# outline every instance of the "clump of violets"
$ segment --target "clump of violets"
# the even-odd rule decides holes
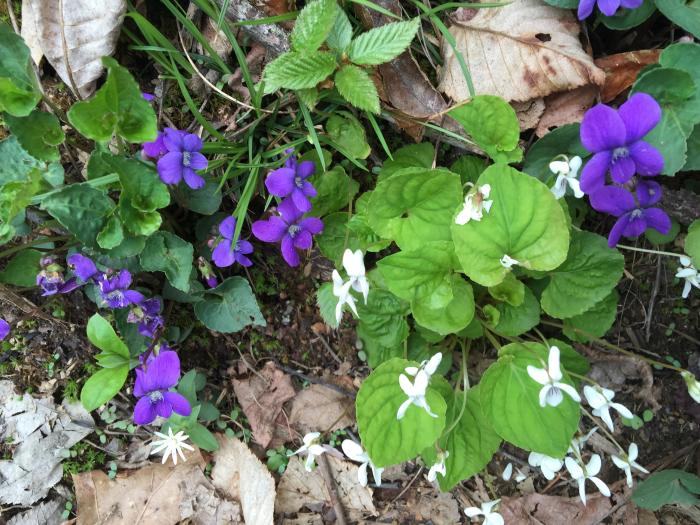
[[[599,10],[606,16],[612,16],[616,14],[620,8],[633,9],[639,8],[642,4],[644,0],[580,0],[577,13],[579,20],[584,20],[590,16],[597,2]]]
[[[665,235],[670,231],[671,223],[667,213],[655,206],[663,196],[660,184],[647,179],[661,173],[665,161],[659,151],[642,139],[659,123],[661,116],[661,108],[654,98],[644,93],[635,93],[617,110],[600,103],[587,111],[581,125],[581,141],[584,147],[594,154],[583,169],[580,184],[581,190],[589,196],[591,205],[595,210],[613,215],[618,218],[608,237],[608,245],[613,248],[622,237],[634,238],[643,234],[650,227]],[[611,184],[607,184],[609,175]]]
[[[246,256],[254,251],[251,243],[245,240],[239,239],[234,242],[236,226],[236,218],[230,215],[219,224],[218,229],[220,236],[218,243],[215,238],[212,243],[216,242],[212,252],[212,260],[216,266],[221,268],[231,266],[236,262],[245,267],[249,267],[254,263]]]
[[[159,132],[155,141],[142,144],[144,157],[157,161],[157,169],[160,179],[165,183],[171,185],[179,184],[183,179],[188,186],[193,189],[201,189],[205,184],[204,178],[197,174],[198,170],[207,169],[208,161],[201,152],[203,145],[202,141],[197,135],[166,127],[163,132]]]
[[[139,399],[134,409],[134,423],[141,425],[149,424],[154,421],[157,416],[168,418],[173,412],[182,416],[189,416],[192,408],[186,398],[177,392],[171,391],[178,383],[180,376],[180,362],[177,353],[171,350],[162,349],[153,359],[148,359],[141,367],[136,369],[136,380],[133,394]]]
[[[81,285],[76,278],[72,277],[66,280],[63,267],[57,263],[55,258],[51,257],[43,257],[40,262],[41,269],[36,278],[36,283],[42,290],[42,296],[49,296],[57,294],[63,294],[71,292]]]

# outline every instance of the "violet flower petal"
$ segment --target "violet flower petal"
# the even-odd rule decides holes
[[[197,152],[201,150],[203,146],[202,141],[200,137],[194,134],[185,134],[183,138],[183,149],[190,152]]]
[[[606,175],[609,169],[613,154],[609,151],[602,151],[594,154],[592,158],[586,163],[581,174],[580,185],[581,190],[588,194],[590,194],[604,186]]]
[[[282,239],[281,246],[281,251],[284,259],[290,267],[294,267],[298,266],[300,262],[299,256],[294,247],[294,242],[291,236],[287,235]]]
[[[150,424],[157,417],[156,408],[148,396],[143,396],[136,404],[134,410],[134,422],[139,425],[143,425]]]
[[[276,196],[284,197],[290,194],[295,189],[295,171],[289,168],[283,167],[270,172],[266,178],[265,185],[269,193]]]
[[[610,166],[610,170],[613,181],[619,184],[623,184],[629,181],[634,176],[636,169],[634,160],[628,156],[624,156],[613,160]]]
[[[315,162],[306,160],[308,161],[303,161],[297,165],[296,170],[296,175],[304,179],[308,178],[310,176],[315,173],[316,168],[315,167]]]
[[[618,108],[618,114],[624,123],[626,130],[626,143],[630,144],[641,139],[655,127],[659,122],[661,118],[661,108],[655,99],[651,96],[645,93],[635,93],[624,103]]]
[[[288,228],[288,224],[279,217],[273,216],[266,220],[260,220],[253,223],[252,228],[253,235],[260,240],[266,242],[279,242],[286,235]]]
[[[170,151],[158,160],[157,169],[160,179],[167,184],[177,184],[182,180],[183,176],[182,153],[175,151]]]
[[[656,176],[662,172],[664,165],[664,160],[663,156],[655,147],[648,143],[640,140],[629,146],[629,153],[630,157],[634,162],[636,166],[636,172],[643,176]]]
[[[188,167],[183,167],[182,171],[185,182],[189,188],[197,190],[205,186],[206,182],[204,178],[197,174],[196,174],[194,170]]]
[[[637,182],[636,189],[637,200],[642,207],[647,207],[655,204],[662,198],[662,187],[657,183],[650,180],[642,179]]]
[[[644,210],[643,214],[647,224],[647,226],[656,230],[660,233],[665,235],[670,232],[672,225],[671,219],[669,217],[664,211],[658,208],[649,208]]]
[[[239,240],[237,243],[237,251],[243,254],[249,254],[253,252],[254,251],[254,247],[253,246],[249,241],[245,240]]]
[[[236,261],[240,264],[245,267],[249,267],[253,265],[253,262],[245,255],[238,251],[233,253]]]
[[[9,334],[11,330],[11,328],[8,322],[3,319],[0,319],[0,341],[6,339]]]
[[[307,212],[312,209],[312,205],[310,201],[304,194],[302,190],[298,188],[294,188],[291,194],[291,199],[295,207],[301,212]]]
[[[630,192],[623,188],[612,186],[606,186],[596,191],[590,195],[590,203],[593,208],[598,211],[603,212],[619,217],[636,208],[634,198]]]
[[[294,247],[298,249],[305,250],[311,248],[312,244],[312,236],[310,232],[306,230],[301,230],[294,236],[293,241]]]
[[[230,216],[221,221],[218,228],[219,233],[225,238],[230,240],[234,237],[236,225],[236,219],[234,216]]]
[[[592,152],[597,152],[605,150],[611,150],[624,145],[626,137],[626,130],[623,121],[615,110],[603,104],[597,104],[588,110],[584,116],[581,124],[580,133],[581,142],[586,149]]]
[[[184,149],[184,138],[185,132],[171,128],[165,128],[164,133],[164,144],[169,152],[182,152]]]
[[[216,266],[222,268],[230,266],[235,262],[235,258],[230,239],[224,239],[219,242],[212,252],[212,260]]]
[[[144,386],[149,393],[158,390],[166,390],[176,385],[179,379],[180,373],[180,362],[178,354],[174,351],[170,350],[168,351],[160,352],[148,366],[144,378]]]
[[[299,218],[303,215],[303,212],[299,210],[291,199],[288,198],[283,200],[277,207],[278,211],[283,219],[287,224],[291,224],[296,223]]]
[[[190,404],[186,398],[180,394],[176,392],[164,392],[163,394],[165,402],[169,404],[174,412],[182,416],[189,416],[191,413],[191,408]]]
[[[67,258],[67,262],[70,267],[72,267],[74,274],[84,282],[86,282],[98,272],[96,265],[91,259],[79,253],[74,253]]]
[[[191,152],[190,155],[189,167],[194,170],[205,170],[208,166],[208,160],[205,156],[198,152]]]
[[[308,231],[314,235],[321,233],[324,229],[324,225],[322,220],[316,217],[306,217],[300,221],[299,226],[304,230]]]
[[[584,20],[590,16],[596,3],[596,0],[580,0],[578,7],[577,16],[579,20]]]
[[[140,367],[135,369],[136,378],[133,392],[134,396],[138,398],[142,397],[147,394],[147,390],[145,388],[144,383],[145,379],[144,378],[145,372]]]
[[[598,0],[598,6],[600,10],[604,15],[608,16],[612,16],[616,13],[620,6],[620,0]]]

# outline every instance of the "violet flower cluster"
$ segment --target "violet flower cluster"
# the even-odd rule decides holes
[[[142,149],[144,157],[157,161],[157,169],[160,179],[167,185],[177,185],[184,179],[185,183],[192,189],[201,189],[205,184],[205,180],[195,171],[206,169],[209,161],[200,152],[203,146],[202,140],[196,135],[171,128],[165,128],[164,132],[159,132],[155,141],[144,143]]]
[[[587,111],[582,121],[580,135],[583,146],[594,154],[583,169],[580,186],[582,191],[589,195],[591,205],[595,210],[613,215],[618,218],[608,237],[608,245],[613,248],[622,237],[634,238],[643,234],[650,227],[666,235],[671,229],[671,220],[665,212],[654,205],[660,201],[662,194],[661,186],[649,178],[660,174],[664,165],[664,158],[657,149],[642,139],[657,125],[661,117],[661,108],[654,98],[644,93],[636,93],[616,110],[604,104],[598,104]],[[606,185],[609,174],[611,183]]]
[[[313,162],[307,161],[298,162],[291,148],[285,151],[290,155],[283,167],[273,171],[267,176],[265,183],[268,190],[271,194],[283,199],[277,207],[278,215],[272,216],[268,219],[254,222],[252,226],[253,235],[261,241],[273,243],[280,243],[282,255],[289,266],[294,267],[299,266],[300,260],[297,250],[307,250],[311,248],[313,241],[313,236],[322,232],[324,226],[322,220],[316,217],[304,217],[305,213],[311,211],[312,205],[309,198],[316,196],[317,191],[307,179],[315,172],[315,166]]]

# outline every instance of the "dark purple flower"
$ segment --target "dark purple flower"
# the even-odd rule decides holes
[[[127,317],[127,322],[132,323],[138,323],[138,332],[145,337],[154,338],[156,333],[164,324],[163,318],[159,315],[161,308],[161,301],[157,298],[145,299],[140,303],[132,305]]]
[[[652,181],[640,181],[636,189],[636,198],[624,188],[612,186],[606,186],[593,193],[590,197],[591,205],[594,209],[619,217],[611,230],[608,239],[608,245],[613,248],[619,241],[622,236],[633,238],[642,235],[648,228],[652,228],[663,234],[667,234],[671,227],[671,220],[663,210],[651,206],[660,200],[662,193],[660,185]]]
[[[311,210],[312,205],[308,197],[315,197],[318,193],[311,183],[305,180],[315,172],[315,164],[311,161],[303,161],[298,164],[295,155],[291,155],[286,161],[284,166],[273,171],[266,177],[265,184],[269,192],[273,195],[280,197],[290,197],[295,206],[302,212],[307,212]],[[293,150],[287,150],[287,153],[292,153]]]
[[[63,294],[71,292],[81,285],[76,278],[71,278],[66,281],[64,274],[64,268],[55,262],[54,257],[43,257],[40,262],[42,269],[37,275],[36,280],[36,284],[41,287],[43,291],[42,296],[49,296],[57,294]]]
[[[79,253],[74,253],[67,258],[67,262],[69,267],[73,272],[81,281],[86,282],[97,274],[98,270],[94,262],[89,258]]]
[[[581,125],[580,135],[583,146],[594,154],[583,169],[580,186],[583,191],[590,194],[605,185],[606,174],[610,171],[614,183],[623,184],[627,182],[637,173],[643,176],[656,176],[663,170],[664,158],[657,149],[641,139],[655,127],[661,118],[661,108],[654,98],[644,93],[636,93],[616,110],[603,104],[598,104],[587,111]]]
[[[173,351],[161,351],[155,358],[146,365],[146,369],[137,368],[134,392],[135,397],[140,398],[134,409],[134,423],[141,425],[149,424],[158,416],[168,418],[174,412],[183,416],[188,416],[191,412],[190,404],[185,397],[178,393],[169,390],[177,385],[180,375],[180,362],[177,353]]]
[[[159,131],[156,140],[151,142],[146,142],[142,144],[142,152],[144,157],[148,159],[158,159],[163,155],[168,152],[164,142],[164,133]]]
[[[583,20],[590,15],[597,1],[598,6],[600,10],[604,15],[609,16],[615,15],[619,8],[635,9],[641,6],[644,0],[580,0],[578,8],[578,16],[579,20]]]
[[[123,308],[133,304],[137,304],[142,303],[145,299],[141,293],[133,290],[129,290],[132,280],[130,272],[125,269],[121,269],[118,274],[110,277],[108,274],[102,274],[96,280],[99,290],[100,297],[109,308]]]
[[[218,229],[222,238],[213,250],[212,255],[212,259],[215,265],[221,268],[230,266],[236,262],[246,267],[250,267],[253,263],[246,255],[253,252],[253,247],[251,243],[245,240],[240,239],[233,243],[233,239],[236,227],[236,220],[234,216],[229,216],[220,223]]]
[[[10,332],[11,328],[8,322],[3,319],[0,319],[0,341],[4,340],[9,334]]]
[[[161,180],[167,184],[177,184],[184,178],[186,184],[193,189],[202,188],[205,184],[205,180],[200,176],[196,174],[196,170],[206,169],[208,165],[207,159],[199,152],[203,146],[202,141],[198,136],[166,127],[163,142],[168,151],[157,163],[157,168]]]
[[[145,92],[141,92],[142,96],[146,101],[151,102],[154,100],[155,100],[155,96],[152,94]]]
[[[312,247],[312,236],[323,231],[323,223],[319,218],[313,217],[302,218],[303,213],[288,199],[284,199],[278,207],[279,216],[273,216],[266,220],[260,220],[253,223],[252,228],[254,236],[265,242],[281,242],[281,251],[284,259],[288,265],[293,267],[298,266],[300,261],[297,249],[306,250]]]

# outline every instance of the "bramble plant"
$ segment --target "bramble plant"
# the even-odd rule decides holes
[[[591,364],[573,345],[592,341],[612,351],[628,352],[602,339],[615,321],[625,260],[620,250],[646,251],[620,242],[645,235],[667,238],[677,226],[662,207],[661,177],[698,168],[700,117],[700,44],[687,42],[668,45],[655,64],[640,71],[627,100],[616,108],[600,103],[588,110],[581,123],[559,127],[523,151],[517,113],[506,101],[494,95],[476,95],[446,112],[469,140],[488,160],[466,153],[449,166],[438,166],[439,153],[429,141],[390,150],[374,119],[382,110],[370,68],[388,62],[407,50],[421,26],[420,18],[394,22],[358,34],[336,0],[312,0],[299,12],[290,39],[292,49],[266,64],[259,85],[243,72],[254,106],[246,108],[252,132],[231,142],[196,110],[183,79],[196,65],[170,50],[138,12],[129,14],[142,33],[145,46],[181,90],[202,132],[158,126],[154,96],[143,92],[130,72],[111,57],[102,58],[107,78],[90,98],[77,101],[64,113],[42,93],[32,66],[29,49],[7,24],[0,23],[0,108],[9,136],[0,142],[0,154],[12,167],[0,169],[0,244],[19,241],[1,254],[12,257],[0,278],[5,283],[39,289],[44,297],[84,292],[98,311],[87,320],[87,338],[99,351],[79,395],[86,410],[97,410],[125,389],[130,393],[135,425],[160,425],[154,451],[175,462],[192,443],[211,452],[220,446],[206,424],[219,420],[219,409],[202,395],[206,377],[194,370],[182,370],[177,348],[187,336],[168,324],[167,303],[178,303],[208,329],[227,334],[266,324],[246,272],[278,250],[288,268],[301,268],[313,246],[335,266],[315,294],[321,317],[330,328],[354,318],[370,372],[356,394],[358,440],[344,439],[339,447],[359,467],[357,483],[380,485],[385,467],[414,459],[426,466],[428,479],[446,491],[483,470],[505,442],[528,452],[528,463],[550,481],[565,467],[584,502],[591,484],[607,497],[611,492],[599,476],[604,458],[585,449],[594,432],[603,432],[618,450],[610,458],[632,488],[634,473],[648,473],[638,446],[613,437],[617,418],[634,419],[633,411],[613,400],[617,394],[587,376]],[[689,226],[682,253],[651,251],[678,260],[679,295],[685,299],[700,283],[700,219]],[[292,455],[305,455],[306,471],[341,441],[319,431],[307,433],[296,451],[268,450],[268,468],[282,474]],[[679,490],[659,497],[657,474],[648,478],[634,496],[641,506],[692,500],[697,480],[676,472]],[[371,175],[366,165],[371,149],[355,107],[369,120],[389,158]],[[88,150],[84,172],[64,174],[60,150],[68,144]],[[693,400],[700,402],[700,383],[690,370],[641,355],[636,357],[680,374]],[[283,88],[295,92],[300,112],[278,113],[279,98],[263,109],[261,99]],[[589,208],[617,219],[606,237],[583,227]],[[643,2],[597,0],[604,19],[626,16]],[[468,366],[469,353],[476,347],[494,349],[497,358],[480,374]],[[467,517],[484,516],[485,523],[503,523],[496,500],[465,509]],[[596,1],[576,2],[580,20],[591,15]],[[0,318],[0,341],[12,336],[13,327]],[[188,19],[177,5],[163,1],[180,23]],[[199,7],[213,19],[218,14],[206,1]],[[356,168],[368,174],[359,181],[349,171]],[[511,480],[510,463],[502,477]]]

